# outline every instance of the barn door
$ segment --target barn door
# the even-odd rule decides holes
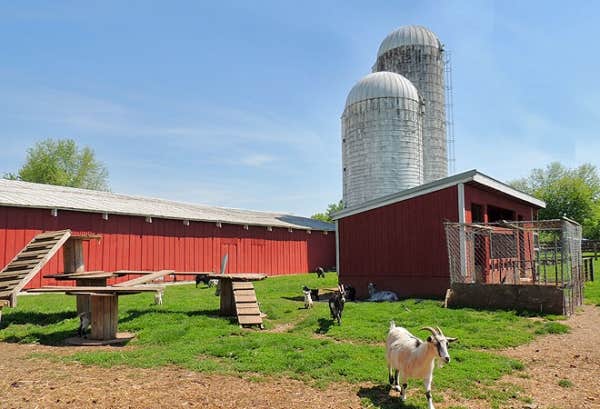
[[[228,255],[228,259],[225,273],[239,273],[238,268],[238,240],[234,239],[221,239],[221,256],[220,261],[226,253]]]

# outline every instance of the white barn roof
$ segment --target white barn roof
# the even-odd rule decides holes
[[[336,220],[406,200],[463,183],[473,183],[484,186],[539,208],[546,208],[545,202],[518,190],[504,183],[490,177],[474,169],[467,171],[430,182],[422,185],[368,201],[358,206],[343,209],[333,215],[333,219]]]
[[[0,206],[13,207],[39,208],[125,215],[196,221],[217,222],[242,225],[252,225],[290,228],[302,230],[311,230],[334,231],[336,227],[332,224],[308,218],[281,213],[252,211],[185,203],[153,198],[125,195],[108,192],[0,179]]]

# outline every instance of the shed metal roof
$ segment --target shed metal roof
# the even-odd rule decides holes
[[[535,207],[542,208],[546,207],[545,202],[518,190],[504,183],[490,177],[474,169],[440,179],[412,188],[371,200],[354,207],[344,209],[334,214],[332,219],[336,220],[356,214],[406,200],[463,183],[475,183],[497,191],[507,195],[513,198],[527,203]]]
[[[335,231],[335,225],[313,219],[282,213],[253,211],[185,203],[153,198],[125,195],[108,192],[0,179],[0,206],[54,209],[87,212],[137,216],[196,221],[218,222],[231,224],[279,227],[303,230]]]

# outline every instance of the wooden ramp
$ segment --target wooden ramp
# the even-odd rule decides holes
[[[262,330],[263,327],[263,323],[257,300],[256,294],[252,282],[237,282],[233,281],[232,286],[237,317],[240,326],[249,325],[259,325]]]
[[[4,268],[0,273],[0,300],[8,300],[9,307],[15,307],[17,300],[16,294],[24,288],[56,253],[71,235],[71,230],[63,230],[42,233],[35,236]]]

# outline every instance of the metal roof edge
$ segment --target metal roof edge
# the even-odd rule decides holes
[[[473,177],[473,181],[495,189],[501,192],[521,200],[542,208],[546,208],[546,203],[526,193],[520,191],[502,182],[488,176],[478,171]]]
[[[332,215],[332,219],[336,220],[356,214],[371,210],[387,205],[410,199],[416,197],[453,186],[459,183],[465,183],[472,180],[477,171],[473,169],[461,173],[437,180],[392,194],[368,201],[358,206],[342,210]]]
[[[541,208],[545,208],[545,202],[517,190],[504,183],[490,177],[474,169],[430,182],[416,187],[404,190],[400,192],[374,199],[355,207],[344,209],[332,215],[332,219],[336,220],[388,205],[406,200],[443,189],[454,186],[460,183],[467,183],[472,181],[489,187],[520,200],[527,202]]]

